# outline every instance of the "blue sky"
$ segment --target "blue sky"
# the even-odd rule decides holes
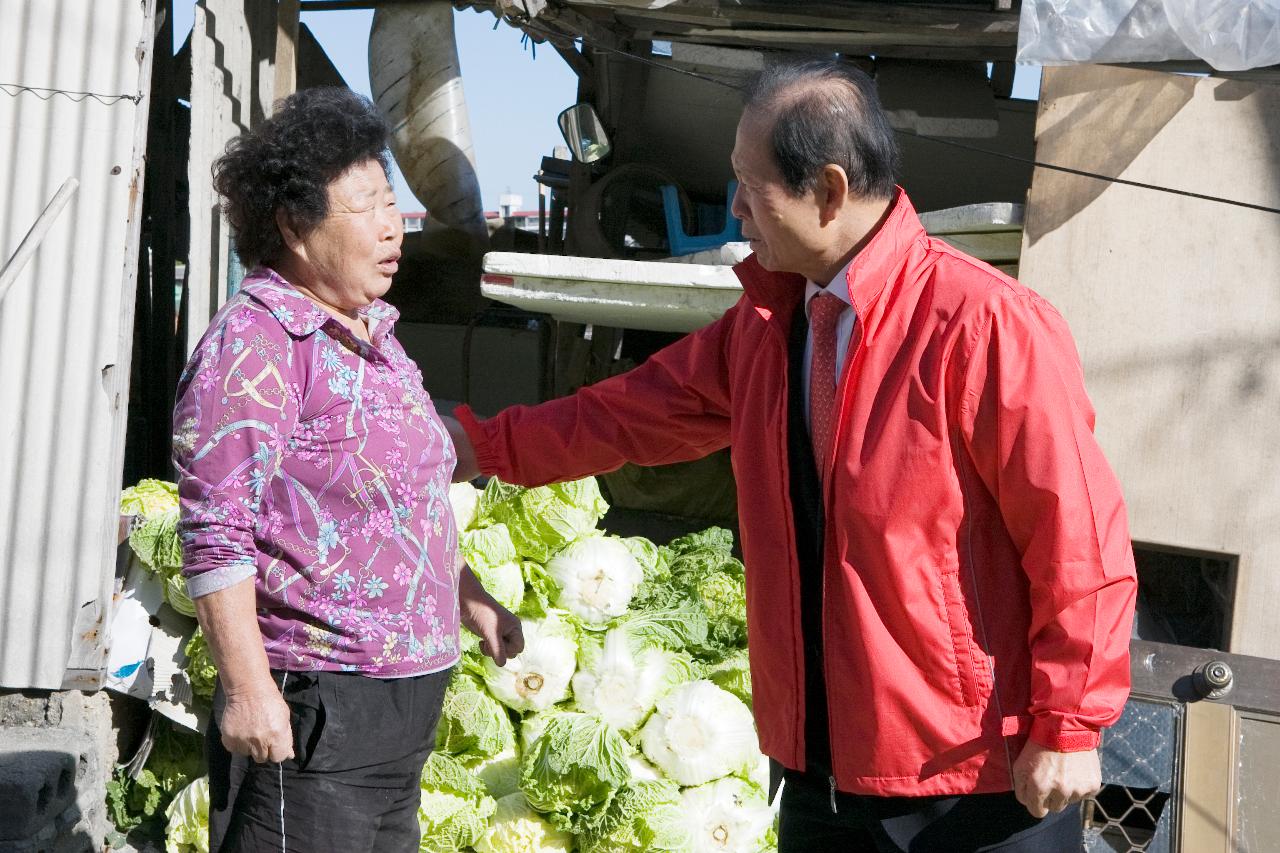
[[[484,207],[496,211],[500,194],[510,191],[522,196],[525,209],[536,209],[536,184],[532,178],[544,156],[562,141],[554,118],[576,100],[576,77],[549,45],[533,51],[521,43],[523,33],[503,23],[494,30],[495,18],[490,12],[455,11],[455,29]],[[302,17],[344,78],[353,89],[369,96],[367,47],[373,12],[369,10],[303,13]],[[175,47],[182,44],[192,25],[195,0],[174,0]],[[1038,91],[1040,68],[1018,67],[1013,96],[1033,99]],[[401,209],[407,212],[423,210],[396,170],[393,180]]]
[[[500,194],[510,191],[523,196],[525,209],[536,209],[536,184],[532,178],[544,155],[563,142],[555,121],[557,114],[575,101],[577,79],[553,49],[543,44],[534,52],[521,45],[522,32],[502,23],[495,31],[493,14],[468,11],[455,11],[455,28],[484,207],[496,211]],[[344,79],[355,90],[369,96],[367,45],[373,12],[369,10],[303,13],[302,19],[315,35]],[[174,0],[174,32],[177,47],[185,40],[193,21],[194,0]],[[424,209],[396,172],[394,182],[400,207],[405,212]]]

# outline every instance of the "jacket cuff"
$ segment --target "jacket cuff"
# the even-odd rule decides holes
[[[471,442],[475,453],[477,464],[482,474],[489,476],[498,474],[499,460],[488,437],[486,429],[476,417],[469,405],[463,404],[454,409],[452,416],[460,423]]]
[[[1059,752],[1078,752],[1096,749],[1100,744],[1101,736],[1099,731],[1080,727],[1078,723],[1073,724],[1069,719],[1058,716],[1036,716],[1033,721],[1029,735],[1030,740],[1045,748]]]

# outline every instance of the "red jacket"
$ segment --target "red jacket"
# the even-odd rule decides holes
[[[850,267],[847,280],[857,321],[839,388],[833,469],[827,474],[823,633],[833,769],[839,789],[855,793],[914,796],[1010,790],[1010,765],[1029,736],[1042,745],[1065,752],[1093,748],[1122,711],[1129,689],[1128,643],[1137,585],[1121,490],[1093,435],[1094,412],[1084,391],[1081,365],[1064,320],[1045,300],[1010,278],[927,235],[902,191],[886,221]],[[731,445],[745,564],[754,709],[762,750],[789,768],[804,769],[804,660],[786,438],[788,330],[805,292],[801,276],[765,272],[752,256],[736,267],[745,295],[721,319],[656,353],[641,367],[536,407],[515,407],[481,423],[465,408],[458,410],[484,471],[529,486],[609,471],[628,461],[649,465],[688,460]]]

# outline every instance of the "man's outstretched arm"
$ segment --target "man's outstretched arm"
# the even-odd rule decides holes
[[[464,405],[455,411],[458,453],[459,461],[456,479],[469,479],[480,473],[495,475],[508,482],[531,486],[559,482],[612,471],[627,462],[656,465],[699,458],[730,444],[730,400],[727,350],[738,307],[733,307],[721,319],[667,347],[635,369],[584,388],[571,395],[536,406],[514,406],[482,422]]]

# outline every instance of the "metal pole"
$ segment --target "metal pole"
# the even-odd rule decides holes
[[[28,261],[38,248],[58,215],[78,189],[79,183],[76,178],[72,177],[66,180],[42,212],[8,261],[0,271],[0,302],[2,302],[8,290]]]

